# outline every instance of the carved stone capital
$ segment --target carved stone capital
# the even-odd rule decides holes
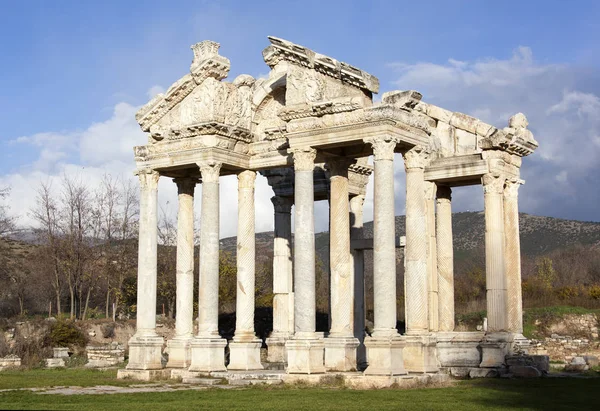
[[[293,204],[293,199],[290,197],[272,196],[271,200],[274,206],[274,211],[277,213],[281,213],[290,214],[291,212],[291,208]]]
[[[371,137],[363,140],[364,142],[369,144],[372,146],[374,158],[375,161],[382,160],[386,160],[390,161],[393,160],[394,150],[399,141],[397,138],[391,137]]]
[[[255,185],[256,176],[256,172],[251,170],[247,170],[240,172],[238,175],[238,188],[241,189],[254,189]]]
[[[181,178],[174,178],[173,181],[177,186],[179,195],[184,194],[193,196],[194,194],[195,187],[198,182],[198,180],[194,178],[188,177],[183,177]]]
[[[287,151],[293,155],[294,165],[294,171],[313,171],[314,167],[314,161],[316,157],[316,149],[310,148],[292,149]]]
[[[504,176],[500,174],[491,174],[489,173],[482,176],[482,185],[483,183],[484,194],[503,194],[506,180]]]
[[[140,185],[142,190],[157,190],[158,186],[158,183],[160,175],[157,171],[150,169],[139,169],[141,170],[136,170],[135,174],[139,177]]]
[[[331,177],[336,177],[338,176],[347,178],[350,165],[355,163],[357,161],[354,159],[341,157],[339,158],[333,158],[327,160],[326,167],[329,171]]]
[[[203,183],[214,182],[219,182],[220,171],[222,164],[214,161],[207,162],[197,163],[200,169]]]
[[[424,169],[429,162],[430,156],[430,151],[425,148],[421,146],[416,146],[403,154],[405,167],[406,170],[413,169],[417,168]]]
[[[437,184],[433,182],[429,181],[424,181],[425,187],[425,198],[428,200],[432,200],[436,198],[437,186]]]
[[[440,201],[451,201],[451,195],[452,191],[450,187],[449,186],[439,185],[437,188],[437,200]]]
[[[355,214],[362,213],[363,207],[364,207],[365,195],[356,195],[351,198],[349,203],[350,211],[351,212]]]
[[[518,190],[521,185],[526,181],[519,179],[509,179],[511,180],[507,180],[504,189],[504,195],[505,197],[516,198],[518,197]]]

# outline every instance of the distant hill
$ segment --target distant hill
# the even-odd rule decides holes
[[[520,218],[521,249],[523,255],[533,256],[547,253],[560,248],[572,246],[577,244],[590,245],[600,245],[600,222],[587,222],[572,220],[567,220],[550,217],[537,216],[521,213]],[[455,251],[459,259],[484,246],[485,225],[483,212],[461,212],[453,214],[453,235]],[[317,253],[326,267],[328,263],[328,252],[329,232],[322,232],[315,235]],[[256,235],[257,249],[272,249],[273,232],[263,232]],[[221,247],[226,250],[235,254],[236,244],[236,237],[229,237],[221,240]],[[405,234],[405,216],[396,216],[396,234],[400,236]],[[364,223],[364,238],[373,238],[373,222]]]

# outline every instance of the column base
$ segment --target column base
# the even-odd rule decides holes
[[[404,365],[403,352],[405,345],[403,338],[398,334],[387,337],[366,337],[364,344],[366,348],[368,365],[365,371],[365,375],[402,375],[407,374]]]
[[[290,338],[288,335],[287,337],[281,336],[274,336],[272,335],[266,339],[267,349],[267,362],[283,363],[287,363],[287,355],[286,351],[285,344]]]
[[[452,368],[453,367],[461,367],[470,368],[479,367],[481,360],[481,353],[480,344],[484,336],[484,332],[437,332],[437,356],[440,363],[440,367]]]
[[[325,357],[325,367],[327,371],[357,371],[357,347],[360,345],[358,339],[351,337],[329,337],[324,339]]]
[[[191,342],[194,338],[178,339],[177,338],[167,341],[168,358],[167,367],[170,368],[188,368],[191,364]]]
[[[505,363],[505,356],[510,353],[511,347],[510,334],[501,332],[497,333],[492,333],[486,334],[480,345],[482,352],[482,360],[480,366],[482,368],[495,368],[502,367]]]
[[[528,354],[531,347],[531,343],[530,340],[520,333],[512,335],[512,353],[521,353]]]
[[[131,370],[154,370],[164,368],[162,361],[162,349],[164,342],[163,337],[157,336],[134,336],[128,341],[129,353],[129,359],[126,369]]]
[[[191,343],[191,363],[189,371],[203,372],[226,371],[225,362],[225,347],[227,346],[227,342],[225,339],[218,337],[212,338],[194,338]]]
[[[324,361],[324,344],[322,340],[316,338],[312,339],[295,339],[289,340],[284,344],[287,352],[288,363],[287,374],[316,374],[325,372]]]
[[[406,345],[404,349],[404,364],[408,372],[427,373],[439,372],[439,368],[436,353],[436,346],[437,342],[435,337],[428,335],[404,335]]]
[[[236,342],[234,336],[234,342],[229,343],[230,357],[230,361],[227,367],[228,370],[260,370],[264,368],[261,363],[260,356],[260,352],[262,345],[262,341],[257,339],[249,341],[240,342]]]

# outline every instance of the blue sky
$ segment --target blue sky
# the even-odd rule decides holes
[[[540,143],[540,150],[523,162],[523,175],[528,182],[521,191],[521,210],[537,214],[600,221],[600,193],[595,180],[600,168],[600,1],[432,1],[424,2],[376,1],[188,1],[175,2],[153,1],[2,1],[0,33],[0,143],[0,186],[12,185],[11,205],[15,213],[30,206],[33,197],[24,190],[40,181],[69,173],[90,173],[95,176],[104,171],[128,176],[133,168],[131,145],[145,142],[132,115],[151,95],[167,87],[187,72],[192,56],[189,45],[208,38],[221,43],[221,53],[232,61],[231,79],[243,72],[257,77],[268,72],[260,51],[268,45],[267,34],[281,37],[362,68],[380,78],[382,91],[413,88],[423,93],[424,100],[479,117],[498,126],[505,126],[509,116],[521,110],[529,117],[530,127]],[[481,209],[481,191],[467,189],[457,198],[457,209]],[[397,184],[397,212],[403,212],[403,181]]]

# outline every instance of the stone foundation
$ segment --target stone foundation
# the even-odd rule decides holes
[[[123,346],[113,343],[115,344],[109,344],[105,346],[86,346],[86,352],[88,361],[85,367],[92,368],[96,368],[113,367],[125,361],[125,351]]]

